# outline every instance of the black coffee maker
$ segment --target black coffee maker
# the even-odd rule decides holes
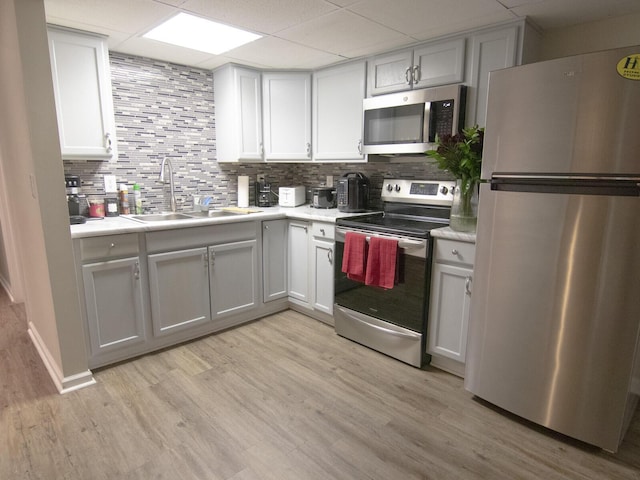
[[[66,195],[69,214],[70,219],[70,223],[84,223],[88,214],[88,205],[86,196],[80,193],[81,182],[79,177],[74,175],[65,175],[65,181]]]
[[[338,179],[336,191],[337,193],[337,205],[340,212],[364,212],[367,210],[369,201],[369,188],[370,184],[368,179],[363,173],[357,172],[348,172]]]
[[[263,207],[269,207],[275,204],[274,198],[271,187],[271,183],[264,181],[257,181],[255,188],[255,202],[256,206]]]

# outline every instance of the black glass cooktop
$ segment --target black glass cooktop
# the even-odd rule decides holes
[[[430,230],[447,226],[448,222],[423,219],[414,219],[386,214],[379,213],[362,216],[341,218],[336,221],[337,225],[385,233],[424,238],[428,237]]]

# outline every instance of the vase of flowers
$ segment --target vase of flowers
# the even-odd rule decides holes
[[[480,182],[484,129],[477,126],[465,128],[461,133],[454,135],[445,135],[436,138],[437,149],[426,153],[426,155],[434,159],[439,168],[450,172],[456,179],[456,184],[450,218],[450,226],[453,230],[465,232],[475,232],[477,220],[478,187]]]

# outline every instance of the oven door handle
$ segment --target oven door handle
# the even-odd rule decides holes
[[[396,236],[383,234],[377,235],[373,235],[367,232],[356,230],[337,227],[335,232],[344,235],[348,232],[358,233],[366,236],[367,243],[372,237],[376,237],[388,239],[397,240],[399,248],[417,248],[424,247],[428,241],[424,240],[408,240],[408,239]]]
[[[360,323],[365,325],[368,327],[375,329],[394,336],[413,339],[415,338],[415,334],[409,334],[401,332],[391,329],[376,325],[350,315],[349,317],[353,320]]]

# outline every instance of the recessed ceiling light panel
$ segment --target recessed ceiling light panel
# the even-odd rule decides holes
[[[143,37],[187,48],[218,55],[255,40],[262,36],[185,13],[180,13],[146,33]]]

